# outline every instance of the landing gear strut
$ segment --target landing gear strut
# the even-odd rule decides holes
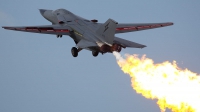
[[[57,38],[60,38],[58,37],[62,38],[62,35],[57,35]]]
[[[95,57],[98,56],[99,52],[97,51],[92,51],[92,55]]]
[[[77,57],[78,55],[78,49],[76,47],[72,47],[71,52],[73,57]]]

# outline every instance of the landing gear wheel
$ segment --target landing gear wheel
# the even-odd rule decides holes
[[[98,56],[99,52],[97,51],[92,51],[92,55],[95,57]]]
[[[78,49],[76,47],[72,47],[71,52],[73,57],[77,57],[78,55]]]

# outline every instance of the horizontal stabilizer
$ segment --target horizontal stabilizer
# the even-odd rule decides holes
[[[82,48],[95,47],[97,46],[97,44],[93,42],[85,40],[86,39],[83,39],[79,41],[77,45],[77,47]]]
[[[138,48],[143,48],[147,46],[140,44],[130,41],[120,38],[116,37],[114,39],[114,43],[116,43],[123,46],[124,47]]]

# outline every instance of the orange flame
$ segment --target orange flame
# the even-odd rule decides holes
[[[116,52],[113,52],[113,53],[117,59],[117,63],[121,68],[123,72],[130,75],[133,89],[139,94],[141,94],[145,97],[149,99],[157,99],[157,103],[162,112],[164,112],[167,108],[172,110],[172,112],[200,112],[200,76],[199,76],[195,73],[194,73],[187,69],[183,70],[178,67],[175,61],[171,63],[167,61],[159,64],[154,64],[153,60],[148,58],[146,58],[145,54],[141,59],[136,55],[126,55],[126,59],[122,58],[120,54]]]

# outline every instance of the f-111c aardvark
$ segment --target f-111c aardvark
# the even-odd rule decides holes
[[[52,25],[32,26],[21,26],[15,27],[3,26],[2,28],[10,30],[29,32],[47,34],[52,34],[57,36],[57,38],[64,36],[62,35],[67,35],[71,37],[74,41],[76,43],[76,47],[72,47],[71,52],[74,57],[77,57],[79,52],[83,49],[86,49],[92,51],[92,55],[96,57],[99,53],[105,54],[104,53],[120,52],[122,48],[130,47],[131,48],[143,48],[147,46],[116,37],[115,34],[119,33],[123,33],[137,31],[168,26],[172,25],[174,24],[170,22],[164,23],[150,23],[122,24],[117,22],[112,19],[108,19],[105,23],[98,23],[98,20],[92,19],[94,20],[83,19],[85,18],[80,17],[65,9],[50,10],[40,9],[40,12],[43,17],[52,23]]]

